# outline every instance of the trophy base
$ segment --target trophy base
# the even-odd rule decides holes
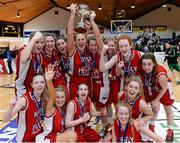
[[[78,28],[74,28],[74,31],[78,33],[86,33],[88,31],[86,29],[81,27],[76,27]]]

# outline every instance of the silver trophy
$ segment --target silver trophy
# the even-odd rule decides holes
[[[85,29],[85,25],[83,21],[84,18],[89,18],[90,14],[90,9],[88,5],[84,4],[79,4],[76,11],[77,15],[81,17],[81,19],[76,28],[73,29],[78,33],[85,33],[88,31]]]

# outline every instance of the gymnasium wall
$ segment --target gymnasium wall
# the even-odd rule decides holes
[[[135,26],[139,26],[141,25],[145,26],[158,25],[167,25],[168,30],[165,32],[156,32],[163,38],[171,38],[172,36],[172,32],[177,32],[175,33],[180,34],[180,8],[176,7],[175,5],[171,4],[170,6],[172,11],[167,11],[167,7],[165,8],[161,7],[141,17],[133,21],[133,25]]]
[[[60,8],[53,8],[43,14],[37,17],[25,24],[24,25],[24,31],[29,31],[42,30],[40,31],[47,30],[58,30],[58,29],[62,30],[63,33],[65,33],[65,29],[67,25],[70,15],[70,12]],[[55,10],[58,10],[59,12],[59,14],[57,15],[54,14]],[[75,23],[76,23],[80,20],[79,19],[77,16],[75,19]]]
[[[157,34],[161,36],[163,38],[171,38],[172,36],[172,32],[177,32],[175,33],[180,34],[180,18],[178,18],[180,13],[180,8],[177,7],[173,5],[171,5],[172,10],[171,12],[167,11],[167,8],[159,8],[141,17],[133,21],[133,26],[140,26],[167,25],[168,30],[165,32],[157,32]],[[67,25],[69,16],[70,16],[70,12],[60,8],[58,8],[59,12],[59,15],[55,15],[54,12],[56,9],[57,8],[52,8],[52,9],[28,22],[24,25],[24,29],[25,31],[44,30],[55,30],[60,29],[64,34],[65,32],[64,30]],[[130,33],[132,34],[127,34],[129,35],[133,38],[137,38],[135,37],[140,33]],[[109,30],[105,28],[105,35],[109,35],[110,31]],[[77,23],[79,21],[76,17],[75,23]]]

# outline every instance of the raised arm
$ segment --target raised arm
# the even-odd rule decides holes
[[[74,4],[71,4],[70,8],[71,14],[68,22],[67,29],[67,44],[68,50],[70,57],[72,55],[75,49],[74,42],[74,22],[76,11],[76,6],[78,5]]]
[[[26,47],[22,50],[20,59],[21,63],[26,63],[30,58],[34,45],[38,40],[42,38],[42,34],[38,31],[37,31],[32,38],[28,43]]]
[[[142,99],[140,101],[139,110],[144,114],[146,115],[141,118],[144,122],[146,122],[152,119],[153,117],[153,113],[151,109],[146,102]]]
[[[54,70],[54,66],[50,64],[46,69],[45,67],[45,76],[48,90],[49,94],[49,96],[48,100],[46,104],[46,108],[45,113],[47,117],[48,115],[48,117],[52,115],[54,113],[54,109],[55,95],[55,91],[52,81],[55,71]]]
[[[100,50],[101,52],[102,50],[102,48],[104,44],[102,39],[100,31],[97,25],[94,20],[96,16],[95,12],[93,10],[90,16],[90,20],[93,30],[96,40],[97,43]]]
[[[109,61],[105,62],[105,58],[106,52],[108,48],[108,45],[104,45],[102,51],[101,52],[100,61],[99,68],[101,72],[102,72],[106,71],[112,67],[114,66],[112,65],[115,65],[117,61],[117,55],[114,55]]]
[[[6,112],[3,117],[3,122],[7,122],[8,121],[18,113],[18,110],[19,112],[21,108],[26,106],[26,99],[23,97],[21,97],[16,103],[16,97],[12,97],[10,100],[9,104],[9,108]]]

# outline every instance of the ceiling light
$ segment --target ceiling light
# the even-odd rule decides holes
[[[69,9],[70,9],[70,4],[68,3],[66,8]]]
[[[164,8],[168,6],[165,4],[162,5],[163,9]]]
[[[17,10],[17,15],[16,15],[18,19],[20,16],[20,10]]]
[[[135,7],[134,3],[132,3],[131,6],[132,9],[136,8]]]
[[[102,4],[100,2],[98,9],[98,10],[102,10]]]

